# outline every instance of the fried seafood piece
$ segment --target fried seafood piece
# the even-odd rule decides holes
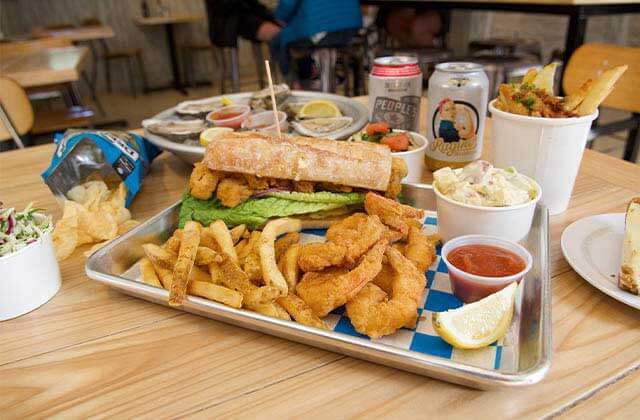
[[[394,199],[400,194],[402,188],[401,183],[402,179],[408,175],[408,168],[405,161],[402,158],[394,157],[392,159],[391,172],[389,184],[385,193],[385,197],[389,198]]]
[[[345,258],[346,264],[352,264],[363,254],[382,238],[387,231],[385,227],[377,216],[369,216],[363,213],[354,213],[354,214],[340,221],[333,223],[327,231],[326,237],[327,241],[346,248]]]
[[[242,174],[242,176],[247,183],[250,189],[255,190],[264,190],[269,188],[269,178],[261,178],[254,175],[248,174]]]
[[[386,293],[390,295],[392,292],[393,288],[392,288],[395,275],[395,272],[392,267],[388,262],[388,257],[384,256],[382,268],[380,272],[371,282],[376,285]]]
[[[217,186],[220,179],[220,174],[208,168],[204,163],[200,162],[195,164],[192,172],[190,176],[189,185],[191,195],[198,199],[206,200],[210,199]]]
[[[294,184],[294,191],[298,192],[307,193],[311,193],[315,192],[315,183],[310,181],[294,181],[293,186]]]
[[[277,299],[277,303],[283,307],[295,320],[301,324],[327,330],[329,329],[322,319],[315,315],[309,306],[299,297],[293,294],[288,295]]]
[[[244,179],[230,178],[225,178],[219,182],[216,192],[216,196],[225,207],[235,207],[250,198],[253,193],[253,191],[248,185]]]
[[[334,309],[343,305],[357,295],[360,290],[380,272],[382,264],[382,258],[388,243],[384,240],[380,240],[365,254],[357,266],[349,271],[338,269],[330,269],[320,273],[310,272],[305,274],[296,287],[297,294],[308,304],[316,315],[322,318]]]
[[[435,261],[436,255],[436,246],[440,241],[440,236],[436,234],[432,235],[427,235],[423,233],[421,229],[411,225],[408,235],[407,243],[404,250],[403,255],[415,265],[420,272],[426,272],[429,266]]]
[[[346,312],[354,327],[359,333],[367,335],[372,338],[377,338],[391,334],[403,327],[414,327],[417,319],[417,310],[426,282],[424,274],[420,272],[414,264],[393,247],[387,247],[386,255],[393,272],[390,295],[373,283],[369,283],[352,299],[346,303]]]
[[[306,244],[301,247],[298,259],[298,265],[303,272],[319,271],[332,266],[339,266],[344,262],[347,251],[347,248],[332,242],[326,242],[322,243],[312,243]]]
[[[383,223],[393,229],[402,233],[403,237],[408,234],[410,226],[420,226],[420,221],[424,216],[424,211],[419,209],[404,205],[392,200],[370,192],[366,194],[364,204],[367,214],[372,215],[377,215]]]

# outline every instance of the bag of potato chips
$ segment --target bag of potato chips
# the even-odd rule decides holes
[[[57,134],[54,140],[57,146],[50,165],[42,174],[42,178],[56,196],[62,199],[66,198],[67,192],[77,185],[93,179],[102,179],[115,185],[122,181],[127,188],[126,203],[127,208],[141,187],[143,177],[147,174],[151,161],[162,152],[142,137],[134,133],[115,131],[90,131],[68,130],[63,134]]]

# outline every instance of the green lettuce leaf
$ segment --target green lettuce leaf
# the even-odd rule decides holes
[[[318,193],[274,193],[268,197],[250,199],[232,209],[222,206],[218,199],[200,200],[193,197],[188,193],[184,193],[179,218],[179,224],[182,228],[187,221],[194,220],[206,225],[221,218],[229,227],[245,223],[251,230],[263,225],[271,218],[283,217],[329,211],[334,210],[350,205],[363,203],[364,195],[357,193],[340,193],[320,192]],[[312,201],[313,196],[317,196],[317,201]]]

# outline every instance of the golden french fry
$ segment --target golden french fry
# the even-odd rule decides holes
[[[197,250],[195,260],[195,264],[199,266],[208,266],[211,264],[218,263],[222,261],[222,257],[217,253],[209,248],[200,246]]]
[[[537,69],[533,68],[529,68],[531,69],[528,69],[524,77],[523,76],[522,84],[532,84],[534,81],[538,73]]]
[[[253,231],[248,239],[247,244],[238,255],[239,260],[243,260],[252,252],[257,252],[257,244],[260,237],[261,233],[260,231]]]
[[[285,252],[283,256],[278,263],[278,266],[285,279],[290,290],[295,290],[295,287],[299,279],[299,273],[298,260],[300,253],[301,244],[297,243],[290,246]]]
[[[278,304],[274,302],[268,302],[270,303],[261,304],[254,307],[250,307],[249,309],[261,314],[272,317],[284,320],[291,320],[291,318],[284,308]]]
[[[325,228],[329,226],[331,222],[324,220],[312,220],[302,221],[297,219],[285,218],[271,220],[266,224],[258,241],[258,248],[263,276],[266,285],[274,286],[280,290],[282,296],[288,295],[288,285],[282,274],[277,267],[275,251],[275,241],[278,236],[286,233],[295,232],[299,232],[305,226],[311,228]]]
[[[287,249],[292,245],[299,242],[300,238],[299,232],[290,232],[275,241],[274,248],[275,249],[276,261],[279,261],[284,254]]]
[[[209,265],[210,281],[214,284],[222,284],[222,278],[223,274],[221,269],[219,265],[214,263]]]
[[[239,292],[209,282],[193,281],[189,284],[189,294],[202,297],[214,301],[236,308],[241,308],[243,299],[243,295]]]
[[[222,254],[223,259],[219,266],[221,273],[220,279],[223,285],[231,289],[239,291],[245,296],[252,290],[256,288],[256,286],[250,282],[246,273],[226,254]]]
[[[239,257],[240,259],[240,255],[244,253],[243,252],[245,248],[248,243],[248,240],[246,239],[242,239],[235,245],[235,249],[237,254]]]
[[[315,315],[310,307],[300,298],[296,295],[290,294],[289,295],[277,298],[277,303],[283,307],[296,321],[302,324],[326,330],[329,329],[322,319]]]
[[[264,286],[260,287],[257,287],[244,294],[244,302],[246,306],[250,307],[254,307],[274,301],[278,297],[280,292],[277,288],[270,286]]]
[[[231,257],[234,262],[238,263],[238,257],[235,251],[233,240],[229,231],[225,224],[222,220],[217,220],[209,225],[209,227],[203,229],[209,234],[212,235],[219,248],[221,252],[225,253]]]
[[[260,259],[256,249],[250,253],[244,258],[242,267],[244,271],[247,275],[250,281],[255,284],[260,284],[262,279],[262,272],[260,263]]]
[[[171,252],[177,255],[179,251],[180,243],[181,231],[182,230],[178,229],[174,232],[174,235],[172,236],[164,243],[163,248],[170,252]],[[202,244],[201,242],[201,246],[205,246]]]
[[[167,269],[154,265],[154,268],[159,278],[164,289],[169,290],[171,289],[171,286],[173,282],[173,275],[172,270]]]
[[[595,112],[600,104],[603,102],[613,89],[617,81],[627,69],[627,65],[619,66],[604,71],[593,83],[592,87],[586,95],[584,99],[577,108],[576,111],[580,116],[589,115]]]
[[[593,83],[591,79],[588,79],[577,91],[572,94],[566,96],[562,104],[564,111],[570,112],[576,109],[584,99],[591,88]]]
[[[142,280],[145,283],[155,287],[162,288],[162,284],[159,279],[151,262],[148,258],[142,258],[140,261],[140,269]]]
[[[198,246],[200,242],[200,236],[201,226],[198,222],[188,221],[185,225],[182,234],[182,239],[176,263],[173,270],[173,281],[171,285],[169,300],[169,305],[174,306],[178,306],[182,304],[186,298],[187,287],[189,280],[189,275],[193,268]]]
[[[246,225],[242,224],[235,227],[229,230],[234,244],[235,246],[243,237],[243,236],[247,230]]]
[[[154,266],[159,267],[166,269],[172,270],[176,263],[177,259],[177,255],[170,252],[155,244],[143,244],[142,247],[145,254],[153,264]]]
[[[548,94],[553,95],[554,81],[555,74],[558,63],[554,62],[543,67],[543,69],[538,72],[533,81],[534,86],[547,92]]]

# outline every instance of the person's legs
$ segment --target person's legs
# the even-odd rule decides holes
[[[257,31],[256,36],[257,40],[263,42],[267,42],[271,40],[280,33],[281,27],[275,23],[268,21],[264,21],[259,27]]]

